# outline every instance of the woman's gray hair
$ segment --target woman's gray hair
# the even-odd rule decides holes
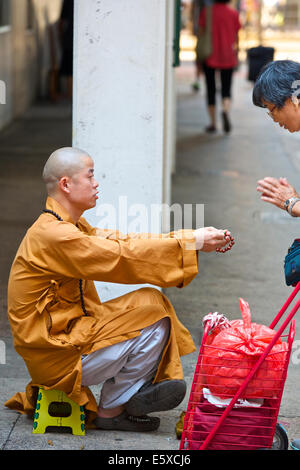
[[[252,96],[253,104],[260,107],[266,107],[265,102],[275,104],[276,108],[281,109],[289,98],[300,96],[300,63],[290,60],[277,60],[269,63],[263,67],[255,83]]]

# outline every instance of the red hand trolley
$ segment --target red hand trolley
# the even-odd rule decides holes
[[[230,397],[220,395],[221,399],[228,399],[225,406],[211,404],[211,400],[207,401],[207,393],[206,383],[210,382],[203,371],[203,360],[206,348],[211,348],[208,340],[210,329],[210,321],[206,322],[194,376],[180,444],[180,450],[255,450],[272,448],[274,436],[277,426],[277,419],[279,411],[295,333],[295,322],[294,317],[300,306],[300,298],[291,310],[289,314],[277,331],[272,340],[250,370],[234,395]],[[267,387],[267,379],[263,378],[259,389],[263,391],[259,397],[260,404],[251,400],[241,403],[241,399],[247,400],[247,387],[251,385],[251,381],[259,382],[258,373],[263,370],[266,359],[275,345],[280,339],[285,342],[286,352],[282,361],[280,379],[270,395],[270,391]],[[273,330],[288,308],[300,289],[300,281],[295,288],[269,327]],[[282,335],[289,323],[291,323],[288,335]],[[231,368],[230,364],[226,364],[226,368]],[[275,365],[278,369],[278,359]],[[260,377],[265,376],[261,372]]]

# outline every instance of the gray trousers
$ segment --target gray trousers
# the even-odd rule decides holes
[[[154,378],[164,348],[169,338],[170,326],[169,318],[165,317],[152,325],[141,330],[141,334],[134,338],[98,350],[82,358],[82,385],[89,386],[98,385],[104,382],[101,392],[100,402],[99,406],[103,408],[113,408],[126,403],[140,389],[142,385]]]

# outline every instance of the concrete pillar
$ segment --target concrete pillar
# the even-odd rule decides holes
[[[92,225],[104,228],[111,226],[126,232],[162,231],[162,220],[151,225],[151,205],[169,203],[171,187],[171,170],[174,148],[174,88],[172,64],[172,26],[173,0],[75,0],[74,37],[74,89],[73,112],[73,145],[86,150],[95,160],[95,174],[100,184],[100,196],[96,209],[86,212],[86,217]],[[102,302],[142,286],[124,286],[112,284],[96,283]]]

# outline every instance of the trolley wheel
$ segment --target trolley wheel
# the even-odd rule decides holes
[[[273,440],[272,450],[288,450],[289,442],[287,433],[281,424],[277,423]]]

